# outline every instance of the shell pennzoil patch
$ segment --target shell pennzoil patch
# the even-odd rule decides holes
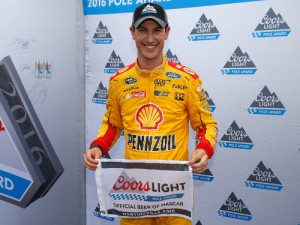
[[[140,127],[140,129],[149,130],[157,130],[159,126],[163,121],[163,114],[161,109],[156,105],[152,103],[147,103],[138,108],[137,112],[136,113],[136,120]]]

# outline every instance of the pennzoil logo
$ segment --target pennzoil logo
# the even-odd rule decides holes
[[[147,103],[138,108],[137,112],[136,113],[136,120],[140,127],[140,129],[147,130],[157,130],[159,126],[163,121],[163,114],[161,109],[156,105],[152,103]]]
[[[211,19],[210,18],[209,21],[203,13],[196,25],[193,29],[188,37],[188,40],[191,41],[211,40],[216,40],[219,38],[220,34],[218,30]]]
[[[279,12],[276,16],[276,14],[272,8],[270,8],[256,28],[252,35],[255,38],[264,38],[281,37],[288,36],[291,31],[288,25],[283,18]]]
[[[111,44],[113,39],[107,27],[103,25],[101,21],[100,21],[95,33],[92,40],[92,44]]]

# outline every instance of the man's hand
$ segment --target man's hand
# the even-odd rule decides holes
[[[95,171],[97,167],[98,161],[96,160],[102,157],[102,152],[100,148],[98,147],[94,147],[90,149],[87,149],[85,153],[83,155],[84,162],[84,166],[88,169],[93,170]]]
[[[198,174],[202,173],[207,169],[208,161],[209,160],[208,157],[207,153],[202,149],[196,149],[192,154],[190,159],[188,163],[189,167],[190,165],[194,173],[198,173]]]

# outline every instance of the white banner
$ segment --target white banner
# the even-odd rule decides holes
[[[100,159],[95,174],[100,211],[102,215],[114,217],[134,218],[138,218],[162,216],[174,216],[181,217],[192,220],[193,196],[193,185],[192,172],[191,168],[187,165],[187,161],[148,160]]]

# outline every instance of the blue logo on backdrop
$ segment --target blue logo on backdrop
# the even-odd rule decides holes
[[[113,51],[105,67],[104,72],[108,74],[114,74],[118,70],[124,67],[125,67],[120,57],[116,55],[115,51]]]
[[[275,93],[271,93],[267,87],[268,86],[265,86],[257,97],[253,102],[248,109],[249,114],[253,114],[270,115],[277,115],[281,116],[286,112],[285,108]]]
[[[173,55],[170,49],[166,52],[166,56],[168,60],[177,64],[180,64],[181,66],[181,64],[176,54]]]
[[[113,222],[115,219],[112,217],[105,216],[101,214],[100,207],[99,203],[98,205],[94,211],[93,213],[95,217],[97,217],[101,219],[106,220]]]
[[[233,192],[232,192],[220,209],[218,212],[219,216],[221,216],[233,219],[237,219],[241,220],[250,221],[252,218],[252,216],[250,212],[241,199],[239,201],[237,198]]]
[[[206,98],[209,105],[210,111],[213,112],[214,112],[216,108],[215,104],[207,92],[206,90],[205,92]]]
[[[220,146],[226,148],[235,148],[247,150],[251,150],[253,146],[253,144],[250,138],[247,134],[243,127],[239,128],[236,122],[234,120],[233,122],[227,130],[226,132],[221,139],[221,140],[219,143]]]
[[[248,54],[246,53],[248,52],[243,53],[239,46],[238,46],[227,62],[224,67],[221,71],[223,75],[254,75],[257,70],[255,65]]]
[[[94,35],[92,40],[92,44],[111,44],[113,39],[112,38],[112,37],[106,26],[103,25],[101,21],[100,22]]]
[[[262,161],[261,161],[254,170],[245,183],[247,187],[252,188],[263,189],[275,191],[281,191],[283,187],[281,183],[275,175],[271,169],[267,169]]]
[[[193,179],[195,180],[199,180],[203,181],[212,182],[214,178],[214,177],[210,170],[208,169],[206,169],[203,173],[199,174],[194,174],[193,172]]]
[[[101,104],[106,104],[108,97],[108,92],[107,88],[103,86],[102,82],[101,81],[94,95],[92,101],[94,102],[92,103]]]
[[[218,30],[211,19],[208,20],[205,15],[203,13],[196,25],[193,29],[188,37],[188,40],[191,41],[211,40],[216,40],[218,39],[220,35]]]
[[[252,34],[254,38],[264,38],[281,37],[288,36],[291,31],[288,25],[280,14],[276,15],[272,8],[271,7],[258,25],[255,30]]]

